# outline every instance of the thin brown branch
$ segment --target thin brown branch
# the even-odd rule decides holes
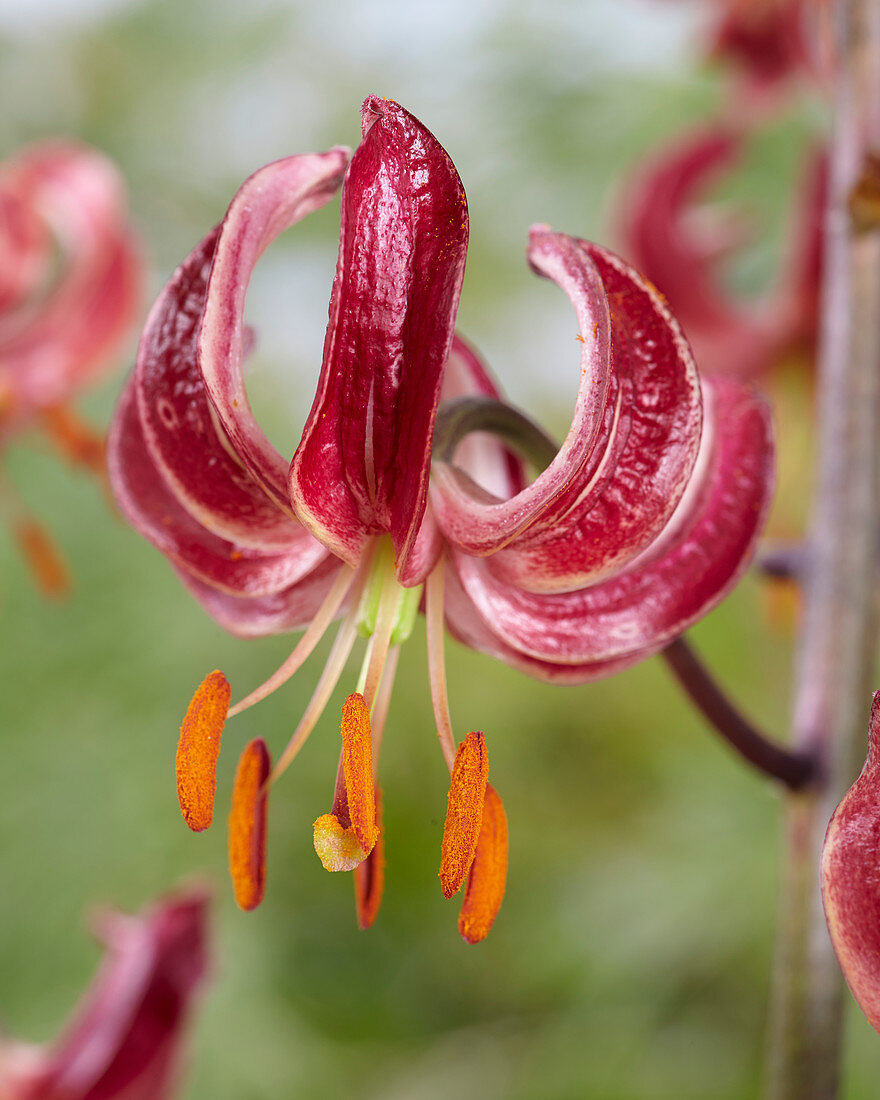
[[[673,641],[662,653],[676,678],[697,708],[731,748],[750,764],[766,775],[777,780],[790,790],[801,790],[817,778],[817,760],[809,753],[790,750],[767,737],[749,722],[729,700],[685,639],[681,637]]]

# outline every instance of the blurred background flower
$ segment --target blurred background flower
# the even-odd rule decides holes
[[[485,730],[511,823],[508,897],[489,940],[473,949],[449,933],[452,914],[434,880],[443,814],[423,786],[444,787],[443,763],[429,736],[389,738],[382,752],[389,870],[381,915],[368,934],[354,928],[349,885],[302,856],[301,839],[329,802],[339,731],[328,714],[274,803],[269,859],[273,903],[243,915],[224,890],[217,913],[219,968],[196,1030],[185,1100],[328,1095],[345,1090],[364,1098],[430,1100],[458,1093],[502,1100],[573,1097],[750,1100],[758,1093],[776,899],[779,802],[770,786],[744,771],[706,732],[655,659],[611,681],[575,688],[548,687],[449,644],[454,718]],[[614,219],[623,178],[663,142],[719,109],[719,75],[697,59],[712,18],[708,2],[452,0],[440,7],[385,0],[307,5],[278,0],[0,1],[0,154],[39,138],[66,135],[97,145],[122,168],[152,264],[150,299],[193,243],[221,216],[242,177],[275,157],[359,139],[358,106],[371,91],[397,98],[427,124],[449,151],[466,182],[473,230],[458,327],[491,361],[511,399],[563,434],[578,390],[580,347],[568,302],[525,266],[526,230],[536,221],[616,247]],[[290,649],[284,636],[240,646],[186,599],[166,562],[108,511],[92,487],[43,454],[16,449],[8,463],[22,494],[55,502],[52,524],[78,579],[73,599],[60,608],[37,601],[11,545],[0,544],[0,703],[4,765],[0,772],[0,973],[2,1026],[12,1034],[48,1040],[94,969],[97,950],[68,932],[88,903],[104,897],[133,909],[194,868],[222,880],[226,859],[222,830],[193,839],[177,814],[172,765],[179,721],[198,676],[218,664],[239,684],[256,684]],[[299,440],[318,371],[339,227],[333,203],[272,245],[254,275],[246,317],[259,333],[248,384],[257,416],[284,454]],[[758,295],[777,271],[788,206],[807,145],[822,126],[822,108],[811,101],[769,119],[718,197],[744,204],[762,230],[723,273],[738,293]],[[789,644],[761,620],[758,582],[750,579],[694,633],[704,653],[769,728],[784,728]],[[801,520],[809,397],[802,370],[790,370],[776,385],[786,526]],[[433,731],[423,647],[415,635],[403,655],[389,724]],[[252,712],[241,734],[283,745],[307,702],[313,674]],[[854,1017],[845,1078],[848,1100],[875,1096],[880,1050],[867,1022]],[[107,423],[123,373],[85,399],[92,422]],[[228,798],[236,753],[226,754],[218,779],[222,799]]]

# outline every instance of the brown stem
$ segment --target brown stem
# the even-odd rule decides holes
[[[778,780],[791,790],[801,790],[817,777],[816,759],[808,753],[793,751],[773,742],[748,722],[726,697],[686,640],[680,636],[663,651],[663,655],[672,671],[694,704],[728,744],[748,762],[769,776]]]
[[[805,586],[805,613],[795,685],[792,743],[799,750],[820,754],[823,785],[790,798],[779,931],[771,1013],[768,1094],[774,1100],[833,1100],[838,1094],[843,985],[824,925],[818,883],[819,856],[828,818],[855,774],[863,754],[877,636],[877,592],[878,445],[880,425],[880,232],[864,215],[864,181],[874,170],[880,143],[880,7],[875,0],[836,0],[834,7],[837,72],[826,236],[819,361],[818,467],[809,541],[811,563]]]

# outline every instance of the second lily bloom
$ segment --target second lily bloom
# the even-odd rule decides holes
[[[773,455],[767,409],[751,390],[725,378],[701,379],[680,328],[655,289],[617,257],[596,245],[537,226],[530,233],[529,262],[570,296],[579,328],[580,386],[571,429],[549,464],[531,480],[528,471],[540,431],[500,402],[498,388],[475,354],[454,332],[469,224],[464,190],[450,158],[426,128],[397,104],[371,96],[363,107],[363,141],[351,160],[342,148],[278,160],[247,179],[223,219],[174,274],[150,314],[133,376],[121,401],[109,443],[109,467],[117,500],[133,525],[169,558],[188,588],[220,624],[244,637],[308,627],[285,665],[228,712],[237,714],[278,687],[301,665],[335,617],[342,623],[315,696],[270,778],[288,765],[333,695],[359,633],[368,638],[361,674],[346,693],[349,714],[370,714],[371,736],[359,737],[360,718],[343,725],[343,759],[331,813],[315,822],[318,851],[351,851],[361,877],[358,912],[375,914],[381,827],[373,823],[374,773],[400,643],[410,634],[418,608],[426,613],[432,701],[441,745],[453,778],[441,876],[446,894],[471,874],[467,895],[483,907],[459,922],[467,939],[483,938],[503,895],[507,839],[500,800],[486,780],[483,735],[470,734],[457,751],[446,700],[442,625],[468,644],[542,679],[578,684],[619,671],[658,651],[724,598],[748,562],[773,490]],[[245,294],[253,266],[275,236],[330,199],[342,184],[340,248],[317,394],[291,463],[272,447],[250,412],[243,376]],[[182,782],[201,806],[213,800],[213,767],[228,695],[222,675],[213,673],[186,716]],[[261,742],[248,747],[263,777],[246,799],[253,822],[264,821],[269,757]],[[256,827],[244,846],[255,861],[244,893],[253,900],[266,841]],[[241,803],[232,817],[241,855]]]

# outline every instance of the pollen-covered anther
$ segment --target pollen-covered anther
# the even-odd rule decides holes
[[[376,818],[378,833],[376,842],[368,857],[356,867],[354,876],[357,919],[359,928],[365,930],[371,927],[376,919],[383,895],[385,870],[384,841],[384,831],[382,821],[382,790],[377,786],[375,792]]]
[[[267,782],[271,769],[271,762],[267,746],[261,738],[256,738],[246,746],[240,758],[236,772],[229,823],[229,866],[237,903],[244,910],[252,910],[262,902],[265,891],[268,792]]]
[[[458,921],[459,932],[469,944],[479,943],[488,935],[500,908],[505,893],[508,858],[508,832],[507,819],[502,800],[493,787],[487,784],[480,832],[476,850],[469,874],[464,899]]]
[[[363,696],[357,692],[347,697],[342,708],[341,732],[343,744],[343,761],[346,793],[351,826],[364,853],[369,854],[375,844],[378,833],[375,813],[375,792],[372,755],[372,739],[369,710]]]
[[[221,743],[221,737],[231,698],[231,688],[224,674],[215,669],[203,681],[193,696],[181,726],[176,758],[177,791],[182,814],[191,830],[198,832],[206,829],[212,824],[216,782],[216,769]]]
[[[488,775],[488,757],[483,732],[470,732],[458,747],[452,771],[442,846],[439,876],[444,897],[451,898],[461,887],[474,859],[481,827]]]
[[[362,849],[353,826],[344,827],[333,813],[321,815],[314,823],[314,847],[325,869],[329,871],[352,871],[366,859],[368,854]]]

